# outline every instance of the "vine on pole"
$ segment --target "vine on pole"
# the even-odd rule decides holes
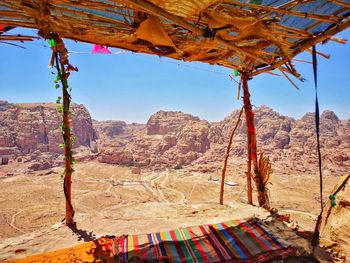
[[[73,166],[76,161],[73,156],[72,145],[76,138],[72,133],[71,128],[71,113],[70,111],[71,95],[72,88],[68,84],[68,79],[71,71],[78,71],[78,69],[70,64],[68,60],[68,52],[61,38],[55,33],[49,33],[45,34],[39,31],[39,34],[47,40],[53,52],[50,61],[49,67],[55,67],[57,71],[56,78],[54,81],[56,90],[62,86],[62,97],[59,95],[56,101],[58,111],[62,116],[62,123],[59,127],[63,137],[63,144],[58,145],[64,149],[64,155],[65,167],[63,172],[64,178],[63,188],[66,201],[66,215],[65,217],[66,225],[70,225],[73,223],[74,211],[71,201],[71,176],[74,171]]]

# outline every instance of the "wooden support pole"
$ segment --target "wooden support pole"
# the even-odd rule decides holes
[[[239,114],[236,124],[233,130],[232,131],[226,151],[224,163],[224,166],[222,172],[222,176],[220,192],[220,205],[224,205],[223,204],[224,188],[226,171],[227,167],[228,159],[231,149],[232,142],[235,132],[239,125],[243,111],[243,107],[242,107]]]
[[[248,87],[248,75],[242,74],[243,98],[245,112],[246,118],[247,132],[248,154],[248,164],[247,168],[248,168],[247,174],[248,198],[248,202],[251,197],[252,193],[251,180],[251,163],[252,161],[254,174],[253,179],[255,183],[256,187],[258,191],[258,199],[259,205],[264,207],[269,208],[268,201],[266,197],[267,195],[263,180],[260,175],[259,171],[257,153],[257,145],[255,129],[254,120],[254,116],[250,100],[250,95]]]
[[[64,179],[64,192],[66,200],[66,215],[65,217],[66,225],[72,225],[73,222],[74,210],[71,203],[71,176],[74,170],[71,165],[72,163],[72,148],[71,131],[69,118],[70,100],[70,96],[68,92],[68,88],[67,75],[64,69],[64,66],[61,59],[58,58],[58,54],[56,52],[56,64],[59,76],[61,81],[62,87],[62,97],[63,101],[62,114],[62,119],[63,121],[62,126],[62,132],[64,143],[65,166]]]
[[[253,204],[252,199],[252,176],[251,169],[252,165],[251,146],[251,133],[249,132],[248,123],[250,123],[249,114],[248,116],[249,106],[249,104],[251,109],[251,107],[249,97],[249,92],[247,86],[247,77],[242,75],[241,80],[243,84],[243,99],[245,112],[247,132],[247,159],[248,157],[247,164],[247,170],[246,174],[247,178],[247,192],[248,204]]]
[[[39,35],[54,42],[50,45],[54,54],[51,56],[55,59],[58,77],[56,80],[56,85],[58,85],[58,81],[60,81],[62,89],[62,99],[63,101],[61,107],[58,111],[62,114],[62,123],[61,132],[63,137],[64,145],[64,156],[65,164],[64,177],[64,181],[63,185],[66,202],[66,214],[65,218],[66,224],[69,226],[73,224],[74,210],[71,201],[71,176],[74,171],[73,167],[74,159],[72,153],[72,143],[73,145],[72,137],[73,137],[71,129],[70,116],[70,109],[71,97],[69,93],[68,78],[70,74],[70,71],[78,71],[78,69],[69,64],[68,59],[68,52],[61,38],[56,33],[52,33],[46,34],[43,32],[39,31]]]
[[[66,156],[65,165],[65,179],[64,181],[66,193],[66,225],[72,225],[73,221],[74,212],[71,201],[72,196],[71,193],[71,177],[73,170],[71,166],[72,160],[71,147],[72,149],[71,131],[69,119],[69,109],[70,99],[68,94],[67,87],[63,87],[63,111],[64,135],[66,143],[65,144],[65,158]]]
[[[248,204],[253,204],[252,197],[252,176],[251,169],[252,165],[251,150],[251,146],[250,148],[251,142],[251,138],[250,134],[247,128],[247,158],[248,156],[247,165],[247,170],[246,174],[247,178],[247,194]],[[246,118],[246,123],[248,123],[248,120],[247,115],[245,112]]]
[[[63,91],[63,113],[64,135],[66,143],[65,144],[65,158],[66,156],[65,165],[65,178],[64,182],[66,191],[66,225],[71,225],[73,222],[74,211],[71,202],[72,195],[71,194],[71,177],[73,170],[71,166],[72,161],[71,150],[71,131],[69,119],[69,114],[70,100],[67,89],[67,85],[64,85],[62,89]],[[66,77],[63,77],[64,82],[67,83]],[[64,76],[66,74],[61,75]]]

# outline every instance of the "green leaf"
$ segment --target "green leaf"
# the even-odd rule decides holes
[[[57,105],[57,111],[60,113],[64,112],[62,110],[62,106],[61,105]]]
[[[60,104],[61,102],[62,97],[60,96],[59,95],[56,101],[57,104]]]
[[[59,147],[63,149],[65,148],[65,144],[63,143],[58,145],[60,146]]]
[[[55,84],[55,88],[58,89],[60,88],[60,86],[57,82],[57,84]]]
[[[57,44],[56,43],[54,39],[47,39],[47,43],[48,43],[50,47],[53,47]]]

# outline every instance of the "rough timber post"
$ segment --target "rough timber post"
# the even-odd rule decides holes
[[[64,142],[65,165],[64,176],[64,193],[66,200],[66,215],[65,217],[66,225],[71,226],[73,223],[74,210],[71,201],[71,176],[74,171],[72,165],[73,165],[72,146],[72,137],[71,126],[69,118],[70,112],[70,105],[71,99],[70,95],[68,91],[68,77],[71,70],[77,71],[77,69],[71,66],[68,61],[68,53],[62,40],[57,34],[52,33],[50,37],[56,42],[53,48],[53,55],[55,58],[58,75],[61,82],[62,88],[62,97],[63,101],[62,106],[62,128],[61,130]]]
[[[253,167],[254,173],[253,180],[255,181],[256,187],[258,191],[258,198],[259,206],[266,206],[266,198],[265,187],[262,179],[259,173],[258,161],[257,154],[257,145],[255,129],[254,120],[254,116],[250,100],[250,95],[248,87],[248,75],[242,74],[243,98],[245,113],[246,117],[247,133],[248,156],[247,173],[248,202],[248,203],[252,204],[252,193],[251,176],[252,178],[251,169],[251,163],[253,163]]]
[[[65,143],[65,173],[64,184],[66,199],[66,225],[72,225],[73,221],[74,211],[71,202],[71,176],[74,170],[71,165],[72,163],[72,157],[71,150],[72,144],[71,135],[71,131],[69,119],[70,96],[67,89],[67,82],[66,75],[62,69],[62,82],[65,83],[62,88],[63,94],[63,135]]]
[[[235,132],[239,125],[241,120],[241,116],[243,112],[243,107],[240,111],[236,124],[233,130],[229,139],[229,143],[228,143],[224,160],[224,166],[222,170],[222,175],[220,193],[220,199],[219,201],[220,205],[223,205],[224,191],[225,178],[227,166],[229,154],[230,154],[231,148],[232,143]]]

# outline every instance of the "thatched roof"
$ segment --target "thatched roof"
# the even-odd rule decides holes
[[[61,37],[139,52],[164,56],[187,61],[200,61],[236,69],[254,75],[277,68],[297,76],[290,62],[293,57],[317,43],[325,41],[335,34],[349,27],[350,0],[233,0],[199,0],[195,1],[183,0],[61,0],[1,0],[0,5],[0,24],[8,26],[36,28],[42,31],[42,36],[52,31],[58,33]],[[0,39],[6,39],[5,32]]]

